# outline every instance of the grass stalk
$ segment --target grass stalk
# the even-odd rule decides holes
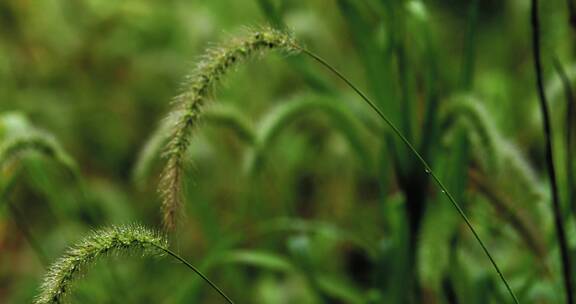
[[[177,107],[175,113],[182,111],[173,127],[168,145],[165,150],[167,160],[159,188],[163,196],[164,225],[169,230],[174,228],[176,212],[180,202],[181,179],[184,154],[189,145],[191,133],[202,112],[202,108],[210,87],[218,80],[237,62],[265,49],[278,49],[290,53],[303,53],[333,73],[343,81],[371,107],[378,115],[393,131],[418,160],[424,168],[426,174],[431,176],[441,191],[448,199],[463,219],[495,269],[515,303],[519,303],[515,295],[497,264],[463,210],[452,195],[433,171],[422,155],[415,149],[411,143],[381,110],[361,91],[336,69],[319,56],[301,46],[290,36],[272,29],[268,29],[262,32],[257,32],[242,40],[238,40],[230,46],[218,49],[210,53],[205,61],[201,63],[189,86],[189,90],[176,99]]]
[[[576,118],[575,111],[575,101],[572,87],[568,76],[562,65],[557,58],[554,61],[554,66],[563,86],[566,103],[565,131],[566,133],[565,144],[566,166],[568,167],[566,179],[567,191],[567,209],[576,214],[576,203],[574,200],[574,193],[575,181],[573,160],[572,156],[574,152],[574,144],[573,140],[574,136],[574,123]]]
[[[538,95],[539,104],[542,115],[542,120],[545,138],[546,160],[547,171],[549,176],[552,198],[552,209],[557,238],[559,243],[561,261],[566,297],[566,303],[571,304],[575,302],[571,291],[573,282],[571,268],[571,264],[568,244],[561,211],[561,206],[557,181],[552,143],[552,129],[548,105],[544,89],[540,43],[540,26],[538,0],[531,0],[531,17],[533,57]]]
[[[520,303],[512,290],[502,272],[491,254],[468,218],[464,211],[459,204],[437,176],[426,161],[410,142],[402,133],[366,95],[349,80],[335,68],[328,63],[322,58],[310,51],[302,48],[301,52],[314,60],[334,74],[343,81],[357,94],[362,98],[393,131],[416,157],[424,168],[425,172],[430,175],[436,184],[441,190],[442,194],[446,196],[462,218],[469,229],[472,233],[486,255],[505,286],[508,292],[513,299],[515,303]]]
[[[191,264],[174,252],[167,248],[156,245],[153,246],[155,246],[166,253],[179,261],[190,269],[194,272],[207,283],[215,290],[224,298],[225,298],[228,303],[233,304],[234,302],[218,287],[211,281],[199,270]]]

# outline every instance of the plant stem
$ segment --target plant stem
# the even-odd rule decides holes
[[[465,222],[467,226],[478,242],[502,281],[510,295],[513,299],[515,303],[519,303],[515,295],[497,264],[478,234],[463,210],[448,190],[432,170],[427,162],[402,133],[366,95],[337,70],[319,56],[307,50],[302,48],[302,52],[316,61],[333,73],[344,82],[361,97],[394,132],[403,142],[408,148],[418,159],[424,168],[426,173],[431,176],[441,191],[448,199],[452,204]]]
[[[154,245],[158,248],[179,261],[185,265],[190,269],[196,273],[198,275],[215,290],[230,304],[234,304],[234,302],[219,288],[212,282],[199,270],[184,259],[174,252],[170,250],[170,249]]]
[[[565,151],[566,158],[567,174],[566,178],[567,192],[567,217],[571,212],[576,214],[576,204],[574,200],[574,184],[575,180],[574,171],[573,160],[572,156],[574,151],[573,133],[574,129],[575,113],[575,101],[573,92],[568,75],[557,58],[554,61],[554,65],[557,72],[560,77],[564,89],[564,93],[566,101],[566,107],[565,130],[566,134],[565,143],[566,153]]]
[[[559,242],[566,297],[566,303],[573,304],[574,300],[571,291],[572,283],[571,262],[570,264],[569,250],[562,218],[558,188],[555,170],[552,142],[552,134],[549,110],[544,89],[542,70],[540,46],[540,30],[539,19],[538,0],[531,0],[531,7],[532,43],[537,88],[539,99],[540,108],[543,118],[543,126],[546,144],[546,159],[547,171],[549,176],[552,195],[552,208],[557,237]]]

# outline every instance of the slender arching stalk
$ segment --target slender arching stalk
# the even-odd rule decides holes
[[[228,303],[233,304],[234,302],[218,287],[212,282],[200,271],[195,267],[188,262],[177,254],[167,248],[155,245],[156,247],[176,259],[182,263],[197,274],[199,276],[215,290],[224,298],[225,298]]]
[[[210,89],[228,70],[239,62],[246,59],[267,49],[276,49],[289,53],[303,53],[316,61],[340,78],[362,98],[394,132],[417,158],[424,168],[426,173],[429,174],[463,219],[484,251],[515,303],[519,303],[515,295],[494,259],[458,203],[433,171],[422,155],[417,151],[406,137],[402,133],[369,98],[337,70],[320,57],[299,45],[291,35],[272,29],[266,29],[262,31],[258,31],[247,37],[235,41],[227,47],[223,47],[208,53],[206,60],[200,63],[189,85],[189,90],[177,98],[177,106],[173,113],[179,113],[176,124],[172,125],[170,140],[166,146],[164,154],[167,159],[163,172],[159,188],[163,198],[162,207],[164,218],[164,225],[167,230],[172,230],[175,226],[175,220],[180,203],[182,171],[184,159],[184,154],[190,143],[190,138],[198,119],[202,114],[202,109]]]
[[[403,142],[408,148],[418,159],[424,168],[425,172],[430,175],[441,191],[445,195],[455,208],[466,224],[478,242],[502,281],[511,297],[512,297],[515,303],[520,303],[508,283],[499,267],[491,254],[461,207],[441,181],[433,171],[427,162],[402,133],[384,114],[366,95],[349,80],[335,68],[328,63],[323,58],[308,50],[301,47],[301,52],[305,54],[326,68],[347,84],[351,89],[363,99],[392,130]]]
[[[540,29],[538,0],[531,0],[531,7],[532,44],[534,65],[540,110],[542,114],[542,121],[545,138],[546,160],[547,171],[550,181],[552,200],[552,210],[554,218],[554,222],[560,250],[560,254],[566,298],[566,303],[571,304],[575,302],[572,293],[572,288],[573,282],[569,248],[563,221],[555,167],[554,162],[554,156],[552,142],[552,129],[548,104],[544,88],[542,68],[540,42]]]
[[[574,140],[573,142],[574,133],[575,109],[575,102],[573,90],[568,76],[564,68],[556,57],[554,61],[554,66],[560,78],[564,91],[566,105],[565,128],[566,135],[565,136],[565,150],[567,170],[566,182],[567,188],[567,216],[575,212],[576,212],[576,205],[574,201],[574,183],[576,179],[575,175],[572,155],[574,150]]]

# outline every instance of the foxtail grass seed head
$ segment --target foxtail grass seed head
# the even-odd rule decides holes
[[[98,258],[107,256],[111,254],[118,254],[135,253],[147,255],[160,255],[165,252],[161,248],[167,248],[167,242],[165,238],[154,232],[139,226],[118,226],[110,228],[96,231],[90,236],[81,241],[73,247],[61,258],[52,265],[45,276],[39,296],[35,300],[34,304],[63,303],[65,297],[69,291],[72,284],[85,269],[89,264],[93,263]]]
[[[269,50],[277,50],[286,53],[295,53],[301,50],[291,35],[274,29],[266,28],[265,29],[253,31],[243,38],[237,38],[222,46],[210,50],[198,64],[195,71],[188,79],[184,93],[175,98],[175,109],[172,113],[177,113],[178,117],[171,128],[169,139],[163,154],[166,159],[160,182],[159,189],[162,199],[163,226],[168,230],[174,229],[178,210],[181,204],[181,186],[183,162],[184,155],[190,143],[192,133],[202,113],[203,107],[213,86],[231,69],[239,63],[247,59],[263,53]]]

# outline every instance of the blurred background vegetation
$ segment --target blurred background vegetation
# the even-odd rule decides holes
[[[308,48],[321,55],[366,91],[419,149],[467,212],[523,303],[560,303],[564,296],[544,161],[544,146],[532,62],[528,1],[466,0],[340,0],[288,1],[266,0],[205,1],[1,0],[0,5],[0,143],[41,130],[53,136],[77,172],[38,152],[21,153],[0,169],[0,303],[30,303],[48,265],[91,230],[108,225],[137,222],[153,228],[160,228],[159,200],[156,190],[161,160],[138,172],[139,153],[167,112],[184,79],[207,47],[264,24],[290,29]],[[271,55],[254,60],[230,73],[213,95],[213,107],[192,141],[186,178],[186,214],[172,239],[174,248],[202,270],[238,303],[507,303],[511,301],[485,256],[451,205],[431,183],[421,166],[362,102],[339,81],[303,56]],[[98,262],[74,288],[72,301],[82,303],[221,303],[221,299],[184,268],[162,259],[120,257]],[[544,75],[552,113],[559,180],[572,257],[576,257],[571,150],[569,111],[560,79],[553,67],[554,58],[564,69],[573,84],[574,37],[565,0],[551,0],[541,3]],[[264,145],[257,145],[219,115],[232,113],[257,135],[284,112],[292,111]]]

